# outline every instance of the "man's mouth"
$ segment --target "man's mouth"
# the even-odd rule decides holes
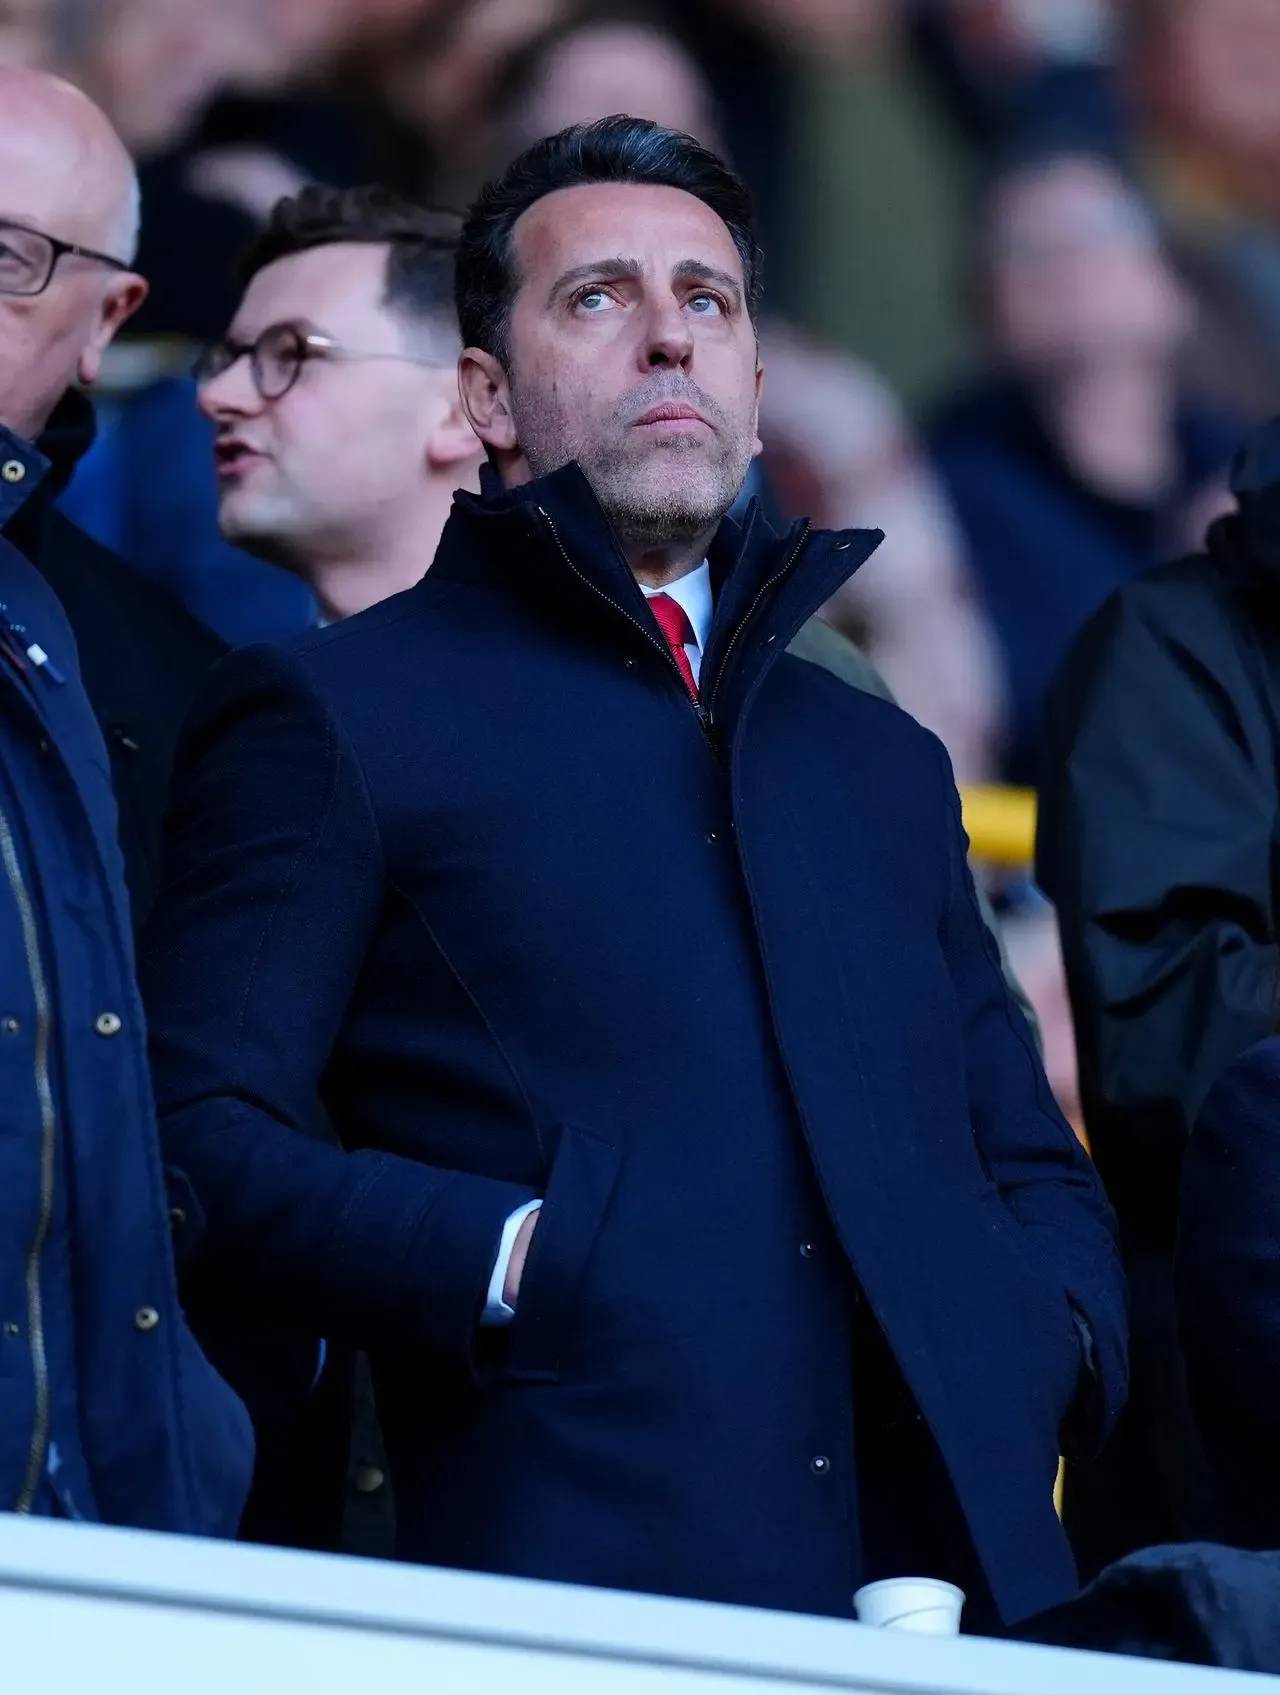
[[[670,401],[655,405],[634,422],[636,428],[654,428],[680,433],[712,428],[707,419],[697,409],[687,402]]]
[[[248,444],[236,439],[217,442],[214,449],[215,469],[219,479],[231,479],[243,474],[265,456]]]

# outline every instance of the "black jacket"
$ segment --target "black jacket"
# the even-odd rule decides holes
[[[1082,1097],[1093,1149],[1122,1222],[1155,1247],[1170,1247],[1177,1218],[1177,1182],[1182,1150],[1200,1105],[1224,1068],[1269,1031],[1276,996],[1277,878],[1280,866],[1276,725],[1280,707],[1280,425],[1279,421],[1251,437],[1232,474],[1241,512],[1213,527],[1207,553],[1159,568],[1117,592],[1085,628],[1058,679],[1051,699],[1038,850],[1038,879],[1058,907],[1079,1043]]]
[[[54,502],[94,438],[92,407],[80,394],[68,394],[36,446],[53,463],[50,475],[5,534],[35,563],[60,600],[76,639],[83,683],[108,748],[135,932],[149,912],[157,891],[159,844],[170,773],[182,722],[207,670],[226,650],[225,644],[171,597],[94,540],[58,510]]]

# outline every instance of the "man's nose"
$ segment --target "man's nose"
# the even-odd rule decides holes
[[[672,296],[651,303],[647,314],[643,364],[646,369],[673,367],[686,368],[691,362],[694,343],[688,316],[681,301]]]
[[[248,355],[238,359],[219,374],[200,384],[197,394],[197,404],[201,412],[216,423],[258,413],[264,404],[253,380]]]

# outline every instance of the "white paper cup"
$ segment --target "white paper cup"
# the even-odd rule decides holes
[[[884,1580],[862,1587],[853,1598],[858,1622],[870,1627],[944,1636],[958,1635],[965,1595],[960,1589],[944,1581],[926,1578],[905,1577]]]

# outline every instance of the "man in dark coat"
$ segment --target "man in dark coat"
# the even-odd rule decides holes
[[[406,1559],[845,1616],[862,1578],[922,1568],[966,1583],[975,1621],[1018,1618],[1074,1592],[1075,1574],[1051,1501],[1060,1442],[1087,1451],[1107,1430],[1124,1395],[1124,1302],[1108,1211],[1090,1164],[1056,1109],[976,906],[954,788],[940,746],[903,714],[785,652],[788,641],[879,539],[724,520],[755,450],[757,261],[745,189],[697,144],[638,120],[614,119],[541,142],[484,192],[465,228],[458,263],[462,397],[495,471],[485,496],[459,495],[430,573],[408,593],[281,649],[245,650],[217,668],[180,753],[163,894],[148,935],[146,980],[165,1139],[206,1209],[205,1263],[270,1305],[372,1350]],[[291,508],[274,455],[332,395],[335,362],[415,357],[411,318],[356,349],[321,322],[278,404],[239,426],[223,457],[224,520]],[[345,1147],[304,1137],[319,1085]],[[219,380],[250,382],[243,356]]]
[[[1221,1072],[1270,1030],[1278,980],[1276,870],[1280,848],[1277,717],[1280,701],[1280,423],[1252,435],[1231,474],[1239,511],[1212,527],[1206,553],[1158,568],[1117,592],[1085,628],[1052,692],[1038,846],[1038,879],[1057,905],[1078,1040],[1083,1103],[1093,1151],[1117,1211],[1133,1295],[1133,1397],[1112,1449],[1093,1475],[1079,1478],[1090,1548],[1078,1550],[1091,1571],[1141,1546],[1216,1534],[1217,1513],[1189,1415],[1175,1328],[1171,1274],[1182,1153],[1197,1112]]]
[[[192,1533],[233,1534],[250,1479],[251,1439],[244,1411],[207,1364],[186,1328],[176,1294],[171,1227],[190,1240],[199,1234],[199,1208],[179,1174],[161,1171],[107,751],[81,682],[75,643],[59,600],[28,554],[34,534],[45,545],[40,494],[54,467],[34,442],[75,369],[91,381],[106,342],[146,287],[131,271],[132,166],[101,113],[76,91],[49,78],[0,68],[0,1082],[0,1509]]]

